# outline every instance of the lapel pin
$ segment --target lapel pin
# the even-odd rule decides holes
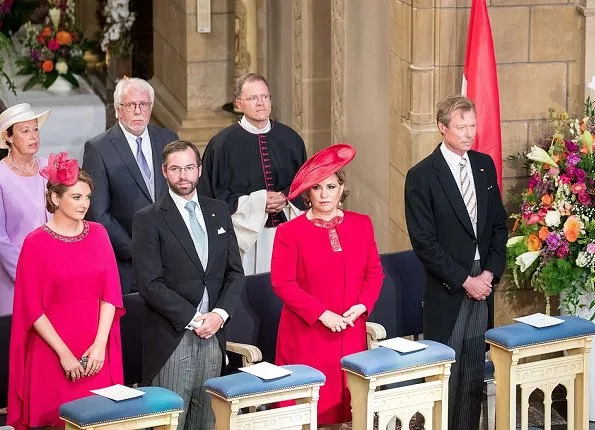
[[[483,172],[486,170],[482,168],[481,167],[480,171]]]
[[[215,214],[213,212],[211,216],[214,217],[215,217]]]

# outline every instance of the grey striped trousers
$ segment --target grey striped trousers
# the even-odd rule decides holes
[[[465,296],[462,303],[453,331],[447,345],[455,350],[456,360],[451,369],[451,374],[449,382],[449,430],[467,430],[478,429],[483,391],[486,346],[485,341],[485,334],[488,324],[488,310],[486,300],[478,301]],[[475,261],[473,267],[471,276],[477,276],[481,271],[479,261]]]
[[[210,399],[203,386],[207,379],[220,376],[222,361],[222,353],[217,339],[214,335],[209,339],[202,339],[191,330],[187,330],[179,344],[165,364],[151,382],[151,385],[166,388],[179,394],[184,399],[184,410],[179,417],[178,430],[213,430],[215,419],[211,408]]]

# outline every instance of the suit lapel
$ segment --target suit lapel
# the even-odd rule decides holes
[[[201,196],[198,196],[199,202],[207,231],[208,243],[208,258],[206,272],[208,273],[214,263],[215,247],[218,242],[218,230],[220,226],[218,219],[210,203]]]
[[[164,190],[168,190],[165,184],[165,179],[161,171],[161,167],[162,153],[158,152],[162,145],[158,145],[158,142],[160,142],[159,135],[157,132],[157,130],[150,126],[148,126],[148,132],[151,144],[153,163],[155,198],[156,200],[160,199]]]
[[[163,211],[163,216],[165,221],[184,249],[192,261],[201,272],[205,272],[199,258],[190,233],[178,209],[169,194],[165,194],[162,199],[160,206]]]
[[[487,187],[486,168],[476,156],[476,154],[472,152],[468,152],[473,174],[477,203],[477,236],[480,236],[486,220],[487,215],[488,197]]]
[[[142,176],[140,169],[125,137],[118,123],[117,123],[112,127],[111,132],[110,141],[116,151],[119,155],[132,176],[148,199],[152,202],[152,198]]]
[[[471,235],[475,238],[475,232],[474,232],[470,217],[464,202],[457,184],[449,167],[440,150],[440,146],[438,146],[432,155],[434,169],[437,169],[437,176],[443,190],[449,202],[462,225],[466,228]]]

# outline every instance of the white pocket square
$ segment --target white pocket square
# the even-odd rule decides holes
[[[226,230],[222,227],[220,227],[217,232],[218,234],[222,234],[226,233]]]

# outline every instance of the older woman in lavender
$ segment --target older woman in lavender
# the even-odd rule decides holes
[[[8,155],[0,161],[0,315],[12,312],[16,266],[24,239],[27,234],[48,221],[51,217],[46,208],[45,196],[47,181],[38,172],[47,165],[47,159],[36,156],[40,146],[40,138],[39,129],[48,117],[50,110],[36,114],[26,102],[10,107],[0,114],[0,147],[8,147]]]

